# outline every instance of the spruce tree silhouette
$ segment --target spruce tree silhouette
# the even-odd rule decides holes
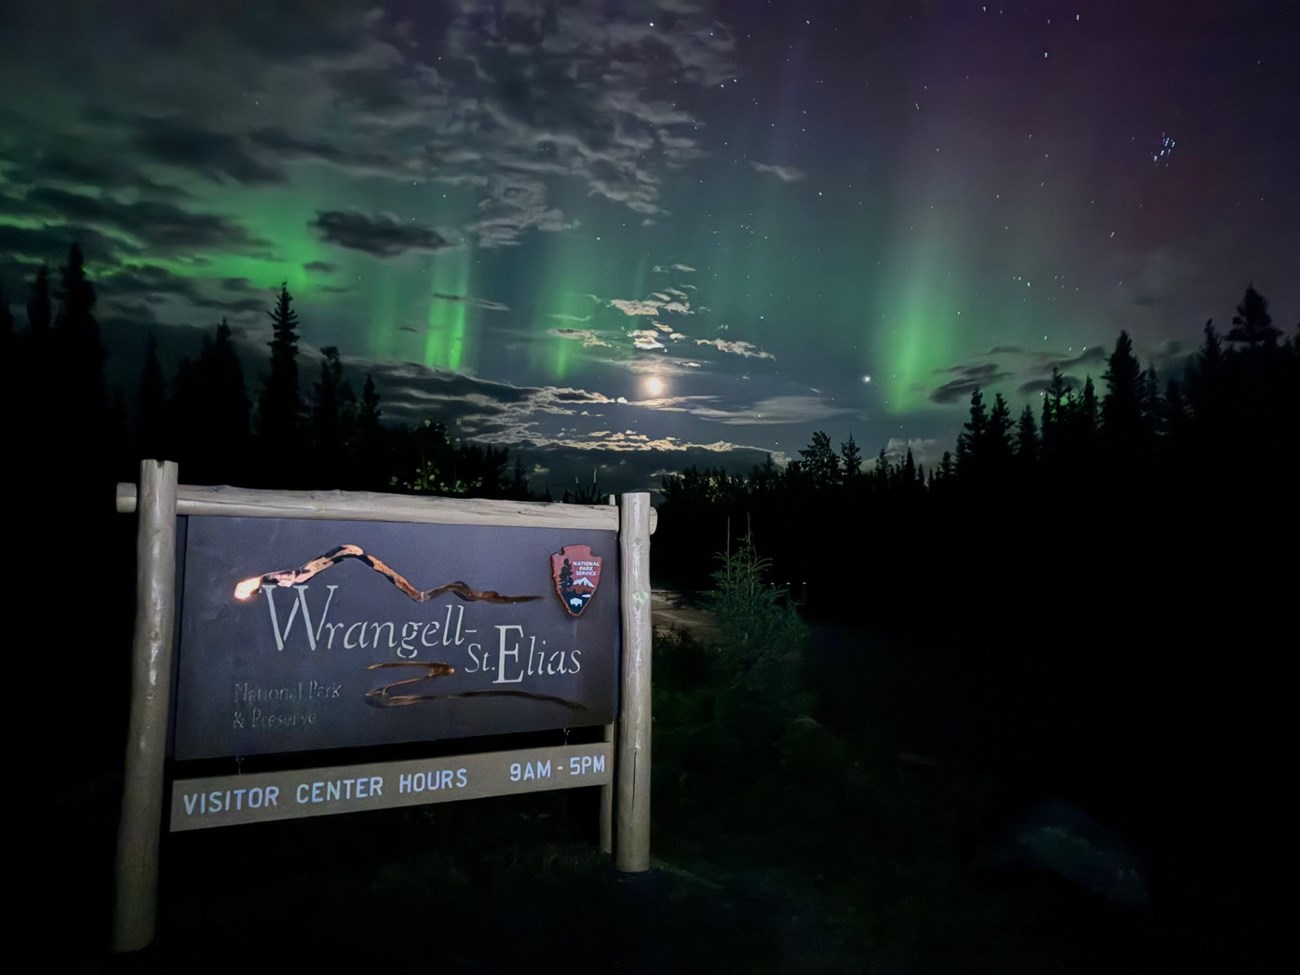
[[[334,346],[322,348],[322,356],[320,377],[314,385],[311,410],[314,478],[314,486],[340,488],[349,480],[344,469],[344,461],[350,454],[356,410],[356,399],[351,387],[344,377],[339,350]]]
[[[389,482],[386,470],[384,434],[382,419],[381,401],[371,374],[367,374],[358,410],[357,427],[356,464],[353,470],[353,483],[355,487],[372,490],[384,490]]]
[[[841,442],[840,455],[840,461],[842,469],[842,476],[845,483],[851,486],[856,485],[861,478],[862,453],[850,432],[847,441]],[[771,464],[771,456],[768,454],[768,463]]]
[[[986,456],[984,463],[991,477],[1003,477],[1008,473],[1013,455],[1012,434],[1013,423],[1009,406],[1001,393],[997,393],[989,415],[984,447]]]
[[[815,488],[824,488],[838,485],[841,480],[841,474],[839,458],[831,445],[830,436],[823,431],[814,431],[808,447],[798,450],[803,459],[805,469],[812,479],[812,483]]]
[[[1169,379],[1166,384],[1165,392],[1160,405],[1158,430],[1165,439],[1167,446],[1167,453],[1172,454],[1184,451],[1189,423],[1189,406],[1186,400],[1183,384],[1174,379]]]
[[[48,266],[42,262],[30,284],[30,293],[26,308],[28,327],[18,344],[25,361],[16,376],[16,398],[19,403],[32,403],[41,401],[48,393],[54,381],[54,366],[55,354],[51,324],[53,319]],[[18,435],[23,444],[23,454],[29,453],[39,436],[35,426],[23,425]]]
[[[1079,400],[1076,421],[1079,449],[1089,455],[1093,451],[1099,428],[1099,407],[1094,384],[1091,376],[1087,374]]]
[[[1107,360],[1107,368],[1103,376],[1107,389],[1101,403],[1101,433],[1107,448],[1124,458],[1120,463],[1130,463],[1143,454],[1149,446],[1144,427],[1144,398],[1146,387],[1140,366],[1133,352],[1131,340],[1126,331],[1121,331],[1114,350]]]
[[[969,417],[957,439],[956,446],[956,459],[958,476],[969,483],[974,483],[984,478],[985,443],[988,433],[988,417],[981,390],[975,389],[971,396]]]
[[[1015,448],[1015,454],[1018,465],[1023,471],[1032,468],[1038,459],[1039,445],[1037,426],[1032,409],[1027,403],[1023,408],[1017,422]]]
[[[1252,284],[1248,286],[1242,301],[1236,308],[1237,314],[1232,318],[1233,327],[1226,336],[1226,341],[1242,343],[1252,348],[1261,345],[1274,346],[1281,334],[1280,330],[1272,326],[1272,319],[1268,312],[1268,301],[1254,289]]]
[[[274,310],[268,313],[272,323],[270,370],[259,399],[258,422],[258,444],[263,476],[268,479],[268,486],[279,487],[299,486],[304,482],[302,432],[304,407],[300,389],[297,359],[298,349],[298,317],[292,306],[292,296],[283,283]]]
[[[96,293],[85,271],[83,254],[77,243],[70,245],[67,263],[61,267],[57,312],[54,319],[52,372],[49,377],[57,383],[48,399],[53,427],[75,458],[75,466],[84,472],[79,479],[96,478],[111,482],[109,407],[103,368],[107,355],[101,341],[100,328],[94,313]]]
[[[27,316],[29,328],[34,337],[49,330],[52,322],[52,317],[49,281],[49,270],[47,264],[41,264],[31,285],[31,295],[27,305]]]

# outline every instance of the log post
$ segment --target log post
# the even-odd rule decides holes
[[[614,787],[611,779],[611,784],[602,785],[600,789],[599,841],[602,852],[612,855],[614,851],[613,838]],[[603,726],[602,740],[607,743],[613,743],[615,726],[610,724]]]
[[[164,767],[168,727],[175,606],[177,465],[173,462],[147,460],[141,463],[137,549],[137,600],[133,647],[130,716],[116,862],[116,886],[113,949],[120,952],[141,950],[153,940],[156,921],[159,848],[164,786]]]
[[[616,867],[623,872],[641,872],[650,869],[651,722],[652,718],[651,679],[652,628],[650,574],[650,497],[648,493],[623,494],[620,523],[620,577],[622,597],[622,658],[617,749],[617,806]]]

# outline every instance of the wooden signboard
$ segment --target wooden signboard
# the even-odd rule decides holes
[[[613,764],[609,744],[598,743],[373,764],[191,779],[176,782],[171,801],[171,830],[175,832],[239,824],[399,807],[553,789],[605,785],[611,781]]]
[[[184,598],[180,626],[175,758],[184,760],[391,744],[609,724],[614,722],[619,643],[618,540],[616,530],[210,517],[190,517],[185,537]]]
[[[178,486],[176,464],[146,460],[139,485],[118,485],[118,511],[138,511],[137,600],[130,721],[118,853],[114,949],[135,951],[152,941],[156,913],[158,849],[165,807],[172,832],[561,788],[602,786],[602,842],[622,871],[644,871],[649,867],[650,655],[649,537],[655,521],[648,494],[623,495],[621,508],[321,492],[303,493]],[[178,762],[256,755],[276,755],[598,725],[605,726],[604,742],[353,765],[177,779],[166,789],[168,745]],[[176,695],[171,688],[177,604],[181,609]]]

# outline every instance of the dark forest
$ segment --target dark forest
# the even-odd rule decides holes
[[[1160,375],[1137,359],[1127,333],[1118,334],[1100,377],[1054,374],[1035,409],[974,391],[958,442],[931,469],[884,452],[868,463],[858,443],[821,432],[785,467],[769,461],[746,472],[692,468],[663,479],[653,562],[657,586],[699,596],[722,630],[716,638],[669,629],[656,634],[657,814],[664,857],[719,863],[735,853],[737,837],[772,839],[794,820],[816,836],[868,830],[845,847],[793,841],[794,870],[831,878],[820,896],[861,907],[845,943],[911,971],[949,963],[963,942],[962,873],[988,856],[986,838],[1034,809],[1067,807],[1121,835],[1141,864],[1140,897],[1084,883],[1098,902],[1122,903],[1100,923],[1102,944],[1133,951],[1132,971],[1158,959],[1184,968],[1271,957],[1268,939],[1281,909],[1268,893],[1283,869],[1284,789],[1294,712],[1284,668],[1294,646],[1297,452],[1300,441],[1300,331],[1275,324],[1265,297],[1248,285],[1229,323],[1206,322],[1201,345],[1177,374]],[[336,348],[312,364],[298,357],[299,322],[286,286],[266,313],[267,361],[257,375],[246,375],[224,321],[167,377],[152,345],[134,390],[106,389],[93,283],[76,244],[61,267],[38,271],[23,299],[0,292],[0,387],[7,398],[11,569],[25,614],[44,623],[67,659],[80,717],[43,732],[30,774],[56,795],[71,781],[110,781],[121,759],[132,595],[131,519],[113,513],[113,484],[133,480],[141,458],[177,459],[184,483],[606,503],[597,485],[579,486],[558,499],[531,491],[522,464],[505,449],[460,440],[434,415],[414,427],[388,424],[372,379],[345,374]],[[904,647],[935,697],[897,704],[963,747],[913,754],[866,710],[877,646]],[[936,765],[959,765],[967,776],[953,794],[909,780]],[[60,622],[70,612],[97,621],[90,637]],[[737,794],[755,803],[742,813],[729,804]],[[983,868],[1006,883],[1006,865]]]

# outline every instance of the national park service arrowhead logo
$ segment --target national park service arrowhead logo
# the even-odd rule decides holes
[[[567,613],[575,618],[581,615],[598,588],[603,558],[593,555],[588,545],[569,545],[563,547],[561,552],[551,555],[552,573],[557,594]]]

